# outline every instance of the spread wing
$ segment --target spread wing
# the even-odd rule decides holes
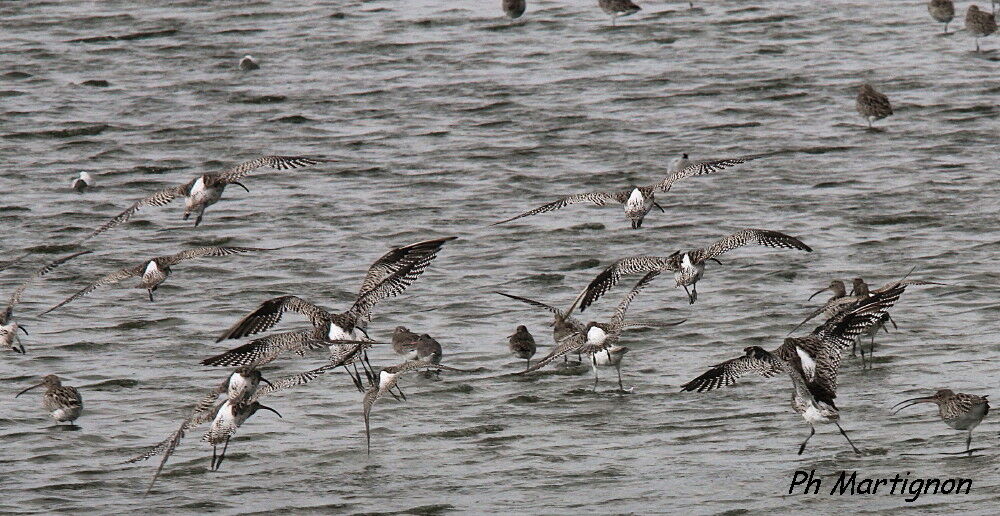
[[[628,199],[630,191],[622,191],[618,192],[610,192],[590,193],[571,195],[507,219],[491,224],[496,225],[503,224],[524,217],[557,210],[569,205],[574,204],[588,202],[592,203],[598,206],[604,206],[610,204],[624,204]]]
[[[701,256],[694,258],[698,261],[703,261],[717,257],[729,251],[746,245],[755,244],[772,247],[796,249],[811,252],[811,248],[799,240],[783,233],[769,230],[751,228],[740,231],[722,239],[703,251]]]
[[[636,273],[676,269],[674,261],[667,257],[645,256],[635,256],[622,259],[612,264],[594,278],[573,304],[579,304],[581,313],[583,311],[606,293],[621,280],[622,276]]]
[[[423,267],[416,269],[416,275],[420,273],[434,258],[446,241],[454,240],[458,237],[446,237],[412,244],[402,247],[392,249],[373,263],[369,268],[365,278],[359,291],[359,296],[376,287],[393,274],[413,263],[422,263]]]
[[[921,285],[946,285],[943,283],[921,280],[903,280],[905,281],[900,281],[888,283],[878,289],[871,291],[871,294],[881,293],[897,286],[908,286],[912,285],[916,286]]]
[[[585,325],[578,320],[568,315],[560,309],[544,303],[527,298],[504,293],[503,292],[495,291],[495,293],[524,303],[533,306],[546,310],[554,314],[556,318],[566,322],[578,331],[582,331],[584,329]]]
[[[674,182],[691,176],[709,174],[740,164],[759,158],[764,155],[751,155],[741,157],[717,160],[696,162],[668,176],[653,188],[665,192],[670,190]]]
[[[751,373],[756,373],[765,378],[769,378],[784,370],[781,360],[771,353],[764,352],[753,355],[749,354],[714,365],[706,372],[681,386],[682,391],[691,391],[704,392],[735,384],[741,376]]]
[[[788,333],[793,333],[809,321],[820,315],[828,318],[833,317],[849,309],[857,303],[862,298],[854,296],[844,297],[829,300],[822,306],[814,311]]]
[[[115,227],[127,221],[138,211],[144,206],[163,206],[168,204],[173,200],[179,197],[184,197],[189,194],[191,182],[181,185],[168,187],[136,202],[128,208],[80,240],[81,243],[105,231]]]
[[[856,337],[867,332],[874,326],[880,323],[884,317],[906,289],[906,285],[896,285],[896,286],[873,295],[866,299],[859,301],[857,305],[832,318],[811,333],[840,350],[845,349],[852,345]]]
[[[57,309],[66,304],[92,292],[101,286],[113,284],[130,277],[139,276],[143,273],[145,264],[141,264],[137,266],[125,268],[105,276],[99,279],[70,297],[42,313],[44,315]]]
[[[269,385],[265,385],[258,388],[256,392],[246,402],[251,403],[260,399],[264,396],[271,394],[277,391],[306,384],[314,380],[334,367],[328,364],[318,368],[294,375],[282,378]]]
[[[271,251],[271,249],[244,247],[205,247],[187,250],[171,255],[158,258],[163,260],[169,265],[174,265],[184,260],[205,257],[218,257],[251,252]]]
[[[388,276],[372,288],[360,294],[348,312],[358,319],[370,319],[371,311],[378,302],[398,295],[404,292],[423,272],[436,255],[430,253],[419,260],[411,262]]]
[[[217,338],[216,343],[228,339],[236,339],[264,331],[274,326],[281,320],[282,314],[286,311],[291,311],[302,314],[308,317],[314,326],[320,326],[330,318],[330,314],[321,308],[315,305],[295,296],[281,296],[263,302],[256,309],[233,325]]]
[[[512,374],[519,375],[526,374],[540,369],[557,359],[582,347],[586,342],[586,334],[579,332],[575,332],[563,338],[546,356],[539,360],[527,370],[518,372]]]
[[[266,156],[242,163],[215,175],[218,181],[229,184],[237,181],[251,172],[262,167],[267,167],[279,170],[284,170],[301,168],[332,160],[301,156],[280,156],[273,155]]]
[[[652,280],[660,274],[660,270],[655,270],[649,272],[641,278],[625,297],[621,301],[611,319],[611,334],[615,336],[619,335],[625,327],[625,316],[630,304],[637,294],[643,290]]]
[[[315,338],[312,331],[294,331],[274,334],[254,340],[248,343],[202,361],[201,365],[234,367],[247,366],[259,366],[273,361],[281,354],[286,351],[291,351],[302,354],[307,350],[323,349],[330,344],[323,340]]]
[[[4,313],[0,314],[0,323],[7,323],[13,314],[13,309],[15,305],[19,303],[23,293],[32,281],[49,273],[60,265],[81,255],[88,254],[93,251],[81,251],[58,259],[48,263],[39,269],[27,280],[18,287],[11,296]]]

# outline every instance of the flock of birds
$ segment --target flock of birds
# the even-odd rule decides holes
[[[405,373],[476,372],[442,364],[442,346],[432,337],[398,325],[387,344],[370,338],[367,329],[377,303],[402,294],[428,267],[447,243],[457,238],[451,235],[393,248],[369,265],[353,303],[341,311],[329,310],[295,295],[269,298],[221,333],[216,342],[255,336],[276,326],[287,311],[299,314],[311,323],[306,329],[268,334],[201,361],[202,365],[234,369],[218,385],[207,390],[173,432],[126,463],[162,456],[149,490],[186,433],[203,424],[209,425],[202,439],[213,447],[211,470],[222,466],[230,440],[248,419],[261,410],[281,414],[261,402],[274,393],[303,385],[339,368],[344,370],[360,393],[367,445],[371,453],[370,415],[376,402],[387,394],[401,401],[407,398],[398,384]],[[611,263],[586,286],[565,310],[530,298],[503,292],[495,293],[552,314],[552,350],[532,364],[538,345],[527,327],[521,324],[508,339],[510,354],[525,361],[525,369],[508,375],[528,375],[562,358],[562,367],[592,367],[596,391],[601,367],[616,369],[619,392],[627,393],[621,374],[622,359],[630,349],[618,343],[629,326],[671,327],[685,322],[632,321],[625,316],[635,297],[664,272],[672,272],[675,286],[684,288],[689,304],[695,304],[706,265],[739,248],[754,245],[809,252],[813,249],[794,236],[770,229],[749,228],[723,237],[705,247],[677,251],[665,256],[630,256]],[[812,428],[797,452],[802,455],[818,424],[834,424],[856,453],[861,453],[842,428],[836,400],[838,372],[847,348],[860,348],[863,368],[867,359],[861,339],[871,339],[867,363],[870,367],[876,334],[894,323],[889,312],[909,286],[941,283],[911,279],[907,276],[874,289],[857,277],[849,294],[844,282],[836,279],[808,299],[828,290],[833,294],[791,332],[819,316],[824,321],[804,336],[789,336],[772,351],[750,345],[742,355],[715,365],[681,387],[682,391],[700,393],[731,385],[751,372],[767,378],[786,374],[793,386],[792,407]],[[182,184],[159,190],[137,201],[77,242],[76,246],[125,223],[143,208],[164,206],[179,198],[184,200],[183,219],[201,225],[206,209],[220,200],[229,184],[250,190],[240,181],[258,169],[291,170],[329,162],[318,157],[273,155],[252,160],[220,172],[202,174]],[[662,211],[654,196],[667,193],[680,180],[721,171],[767,157],[767,153],[693,162],[685,153],[669,166],[666,176],[647,185],[571,195],[494,223],[499,225],[581,203],[621,206],[633,229],[640,230],[644,219],[654,207]],[[158,287],[170,276],[172,267],[190,259],[270,252],[275,249],[243,247],[202,247],[148,259],[102,276],[41,314],[48,314],[103,287],[135,277],[151,303]],[[941,390],[933,395],[905,400],[893,408],[897,411],[919,403],[936,403],[943,421],[952,428],[969,432],[964,454],[972,455],[971,432],[989,412],[987,397]],[[91,251],[81,250],[42,265],[15,289],[0,317],[0,347],[22,354],[27,352],[19,333],[29,333],[14,317],[14,310],[32,281]],[[55,421],[73,426],[84,410],[80,392],[50,373],[15,396],[43,387],[42,406]],[[330,352],[322,364],[313,369],[271,381],[264,378],[260,368],[282,356],[324,349]],[[607,322],[583,322],[573,316],[587,309],[629,275],[641,278],[625,293]],[[887,97],[865,83],[856,98],[858,111],[869,123],[893,114]],[[967,30],[977,38],[996,32],[995,17],[970,6],[966,21]],[[389,346],[403,361],[388,367],[374,368],[367,353],[379,344]],[[628,0],[599,0],[600,7],[615,19],[640,10]],[[951,0],[931,0],[929,9],[934,18],[947,24],[955,14]],[[503,9],[513,20],[524,13],[525,1],[503,0]],[[79,193],[95,185],[94,177],[84,171],[70,186]],[[248,54],[238,64],[242,70],[255,70],[259,64]],[[1,271],[31,257],[30,252],[0,266]]]
[[[967,11],[965,21],[965,29],[975,38],[976,52],[980,52],[979,38],[986,37],[997,31],[996,15],[1000,1],[996,0],[991,0],[991,12],[981,11],[977,5],[970,5]],[[611,17],[613,27],[618,18],[632,15],[641,11],[641,7],[630,0],[598,0],[598,5],[602,11]],[[929,13],[933,19],[944,24],[944,34],[948,33],[947,26],[954,19],[955,9],[953,0],[930,0],[927,6]],[[526,0],[501,0],[501,7],[506,16],[512,21],[519,18],[525,13],[527,6]],[[689,7],[694,8],[693,2],[689,2]]]

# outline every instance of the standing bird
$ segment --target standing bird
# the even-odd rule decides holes
[[[530,368],[530,361],[536,352],[537,347],[534,338],[524,325],[519,325],[516,329],[515,333],[508,337],[508,346],[511,353],[518,358],[526,360],[526,370]]]
[[[667,257],[645,256],[635,256],[622,259],[609,266],[596,277],[578,297],[581,312],[606,293],[625,275],[641,272],[658,271],[669,271],[674,273],[676,286],[683,286],[689,298],[689,304],[694,304],[697,299],[696,283],[702,278],[707,260],[712,260],[720,264],[717,257],[731,250],[751,244],[756,244],[770,247],[796,249],[811,252],[811,248],[796,238],[777,231],[749,228],[725,237],[707,248],[701,248],[683,252],[677,251]]]
[[[60,265],[81,255],[90,253],[92,251],[81,251],[61,258],[47,264],[39,269],[13,292],[4,311],[0,313],[0,349],[8,349],[23,354],[27,353],[17,333],[19,330],[28,336],[28,331],[14,320],[14,307],[19,303],[23,293],[33,280],[50,272]]]
[[[42,313],[42,316],[70,302],[94,291],[100,286],[114,284],[131,277],[140,276],[140,283],[134,287],[147,290],[151,303],[153,299],[153,293],[171,274],[171,267],[185,260],[204,257],[219,257],[251,252],[269,251],[273,249],[241,247],[203,247],[184,251],[171,255],[162,256],[147,260],[136,266],[128,267],[103,277],[56,305]]]
[[[990,409],[986,396],[982,396],[960,393],[955,393],[949,389],[940,389],[933,396],[916,398],[903,401],[893,407],[893,414],[897,413],[903,409],[921,403],[935,403],[938,407],[940,418],[950,427],[957,430],[968,431],[966,451],[959,453],[968,453],[971,457],[971,435],[974,428],[979,425]]]
[[[80,417],[83,407],[82,398],[78,390],[74,387],[62,385],[60,379],[54,374],[44,376],[41,383],[25,389],[16,394],[15,398],[33,389],[44,386],[46,390],[43,396],[43,406],[49,413],[51,418],[60,423],[69,422],[71,427],[75,426],[74,421]]]
[[[705,373],[682,386],[681,390],[703,392],[734,384],[739,377],[754,371],[767,379],[783,372],[787,373],[793,384],[792,408],[811,426],[811,432],[799,448],[798,455],[802,454],[818,423],[834,423],[856,453],[862,454],[839,425],[839,410],[835,404],[838,372],[843,350],[860,334],[876,323],[904,292],[906,285],[898,285],[871,297],[849,312],[842,313],[818,327],[807,337],[787,337],[781,346],[769,352],[755,345],[745,348],[745,355],[715,365]]]
[[[87,172],[80,172],[79,177],[74,179],[71,185],[71,188],[78,192],[82,192],[88,188],[93,186],[97,183],[92,176]]]
[[[891,106],[887,96],[875,90],[871,85],[866,83],[861,86],[856,101],[856,106],[858,113],[862,115],[868,122],[870,129],[873,122],[887,117],[893,114]]]
[[[735,158],[689,163],[682,169],[674,171],[659,183],[643,186],[634,186],[630,189],[616,192],[602,192],[578,194],[568,196],[504,220],[490,224],[498,225],[532,215],[554,211],[572,204],[587,202],[600,206],[619,204],[624,206],[625,215],[634,230],[640,228],[645,217],[654,206],[665,212],[655,200],[655,192],[668,192],[676,181],[692,176],[708,174],[756,159],[760,155],[752,155]]]
[[[406,360],[417,360],[417,354],[416,349],[421,337],[404,326],[397,326],[394,331],[391,338],[391,344],[394,352],[402,357]]]
[[[604,12],[612,17],[612,25],[615,26],[616,19],[620,16],[622,17],[631,15],[641,10],[641,8],[630,0],[598,0],[598,5]]]
[[[239,60],[239,69],[243,71],[252,71],[261,68],[255,58],[251,55],[247,54]]]
[[[933,19],[944,24],[944,34],[948,33],[947,27],[949,23],[954,17],[955,10],[952,0],[930,0],[927,7],[930,14]]]
[[[965,20],[965,26],[967,31],[974,36],[976,44],[976,53],[980,52],[978,38],[989,36],[997,31],[997,24],[995,14],[982,11],[975,5],[972,5],[968,8]]]
[[[525,12],[526,6],[526,0],[502,0],[502,8],[505,14],[512,20],[519,18]]]
[[[265,156],[257,159],[245,162],[221,172],[203,174],[182,185],[168,187],[140,200],[82,239],[80,243],[127,221],[144,206],[165,206],[178,197],[185,197],[185,207],[183,219],[187,220],[191,214],[196,214],[195,227],[200,224],[205,209],[219,200],[227,185],[234,184],[249,192],[248,188],[239,181],[253,171],[263,167],[281,170],[295,169],[330,161],[325,159],[297,156]]]

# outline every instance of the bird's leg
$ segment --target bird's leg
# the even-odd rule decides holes
[[[228,447],[229,441],[230,439],[227,437],[222,453],[220,454],[217,463],[216,461],[215,469],[218,470],[221,466],[221,464],[225,456]]]
[[[839,425],[840,424],[835,422],[836,425],[841,433],[852,447],[856,454],[860,455],[862,454],[860,451],[854,444],[847,435],[843,428]]]
[[[150,302],[152,302],[154,301],[153,294],[153,289],[147,289]]]
[[[687,285],[682,285],[684,288],[687,295],[689,299],[689,304],[693,304],[694,303],[694,299],[692,297]]]
[[[595,376],[595,381],[593,389],[595,393],[598,385],[598,371],[596,358],[596,354],[591,354],[592,365]],[[609,357],[610,359],[610,352]]]
[[[948,26],[948,22],[945,22],[944,27],[944,34],[947,34],[948,32],[947,30]]]
[[[798,452],[798,455],[802,455],[810,438],[815,434],[815,429],[811,424],[811,431],[809,435],[803,443],[802,443]]]
[[[618,375],[618,382],[620,390],[624,392],[624,389],[621,374],[620,364],[619,363],[616,367]]]
[[[354,367],[354,371],[352,372],[345,363],[343,367],[348,373],[357,389],[361,392],[365,392],[362,382],[360,378],[360,374],[357,370],[356,365]]]
[[[526,370],[527,372],[530,368],[530,356],[527,360],[525,372]]]
[[[217,445],[213,445],[213,455],[211,463],[210,470],[213,471],[215,470],[215,463],[217,459]]]
[[[971,448],[971,440],[972,430],[970,429],[968,433],[967,440],[967,447],[966,452],[970,457],[972,453]]]
[[[394,386],[395,387],[399,395],[402,399],[404,402],[407,399],[405,395],[401,389],[398,384]]]

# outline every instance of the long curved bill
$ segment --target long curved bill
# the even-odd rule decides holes
[[[272,408],[267,406],[261,405],[258,408],[270,411],[276,414],[280,418],[282,418],[282,416],[279,412]]]
[[[44,383],[39,383],[39,384],[29,387],[21,391],[15,395],[15,398],[19,397],[22,394],[36,388],[40,387],[44,385]]]
[[[808,300],[810,300],[817,295],[825,291],[826,291],[830,290],[829,286],[824,288],[817,291],[808,298]]]
[[[905,400],[892,407],[891,412],[892,414],[896,414],[903,409],[920,403],[929,402],[933,402],[935,398],[931,397],[920,397],[916,398]]]

